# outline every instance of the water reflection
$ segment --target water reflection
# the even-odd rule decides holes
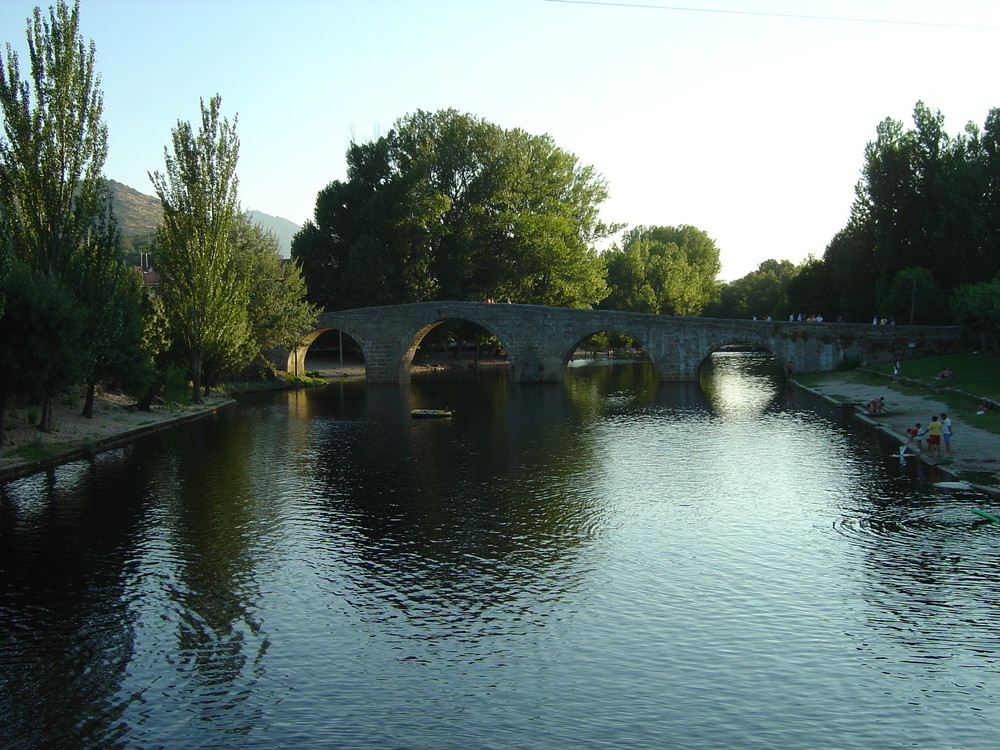
[[[991,712],[999,702],[996,527],[977,525],[968,507],[982,499],[933,487],[924,467],[891,457],[891,448],[839,412],[783,387],[778,367],[764,356],[720,354],[705,366],[701,384],[658,384],[649,365],[574,368],[564,385],[517,385],[500,373],[428,374],[403,387],[339,383],[324,389],[261,397],[212,422],[152,437],[122,452],[5,486],[0,499],[0,746],[336,747],[790,747],[992,747]],[[410,408],[455,407],[454,420],[412,421]]]

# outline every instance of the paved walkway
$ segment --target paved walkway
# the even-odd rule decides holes
[[[902,445],[908,438],[906,431],[918,422],[925,426],[931,421],[931,417],[948,411],[948,405],[929,396],[913,396],[901,394],[887,387],[881,389],[867,385],[837,381],[829,381],[809,389],[836,403],[847,401],[856,405],[859,418],[868,421],[899,440]],[[982,484],[995,485],[1000,484],[1000,436],[976,426],[976,419],[983,419],[973,412],[961,413],[949,412],[948,416],[952,419],[954,436],[951,445],[951,453],[940,458],[926,457],[926,444],[922,459],[964,479]],[[861,406],[872,398],[885,396],[886,411],[884,415],[868,416]],[[916,444],[912,442],[906,452],[913,452]]]

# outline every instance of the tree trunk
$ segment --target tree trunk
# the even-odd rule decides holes
[[[47,396],[43,399],[41,415],[38,426],[39,430],[46,433],[53,433],[52,420],[52,400],[51,396]]]
[[[206,373],[203,384],[204,398],[210,398],[211,394],[213,371],[210,371]]]
[[[87,419],[93,419],[93,414],[96,387],[96,383],[92,380],[89,380],[86,385],[86,393],[82,416]]]
[[[137,407],[138,411],[148,412],[152,411],[152,403],[155,397],[158,384],[154,383],[150,385],[142,399],[138,402]]]
[[[6,414],[7,410],[8,398],[6,395],[0,395],[0,446],[4,445],[5,434]]]
[[[202,404],[201,387],[202,351],[192,351],[191,361],[192,399],[194,404]]]

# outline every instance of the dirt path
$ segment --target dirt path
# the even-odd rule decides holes
[[[53,406],[53,433],[44,433],[37,430],[38,406],[13,408],[8,411],[0,454],[0,482],[25,475],[119,445],[140,435],[203,416],[233,403],[226,395],[214,395],[201,405],[179,406],[144,412],[128,408],[135,400],[122,394],[99,393],[96,398],[93,419],[85,419],[81,416],[82,400],[56,402]],[[30,448],[29,452],[20,451],[26,447]]]
[[[925,426],[931,421],[931,417],[949,411],[946,404],[931,397],[903,395],[889,388],[878,389],[871,386],[839,381],[829,381],[808,389],[839,403],[845,401],[858,405],[865,404],[873,397],[885,397],[886,414],[870,417],[858,409],[859,418],[867,420],[897,438],[902,445],[907,439],[906,431],[918,422]],[[976,420],[982,418],[973,413],[951,413],[947,415],[952,419],[954,435],[951,444],[951,454],[938,459],[921,455],[924,460],[939,466],[963,479],[983,484],[997,485],[1000,466],[1000,436],[976,426]],[[908,453],[915,447],[911,442]]]

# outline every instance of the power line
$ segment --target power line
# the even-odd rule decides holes
[[[650,4],[619,2],[611,2],[607,0],[542,0],[546,2],[603,6],[625,8],[661,10],[680,12],[691,12],[792,19],[846,22],[929,27],[957,29],[1000,31],[1000,27],[994,26],[957,24],[851,17],[845,17],[753,11],[684,7]]]

